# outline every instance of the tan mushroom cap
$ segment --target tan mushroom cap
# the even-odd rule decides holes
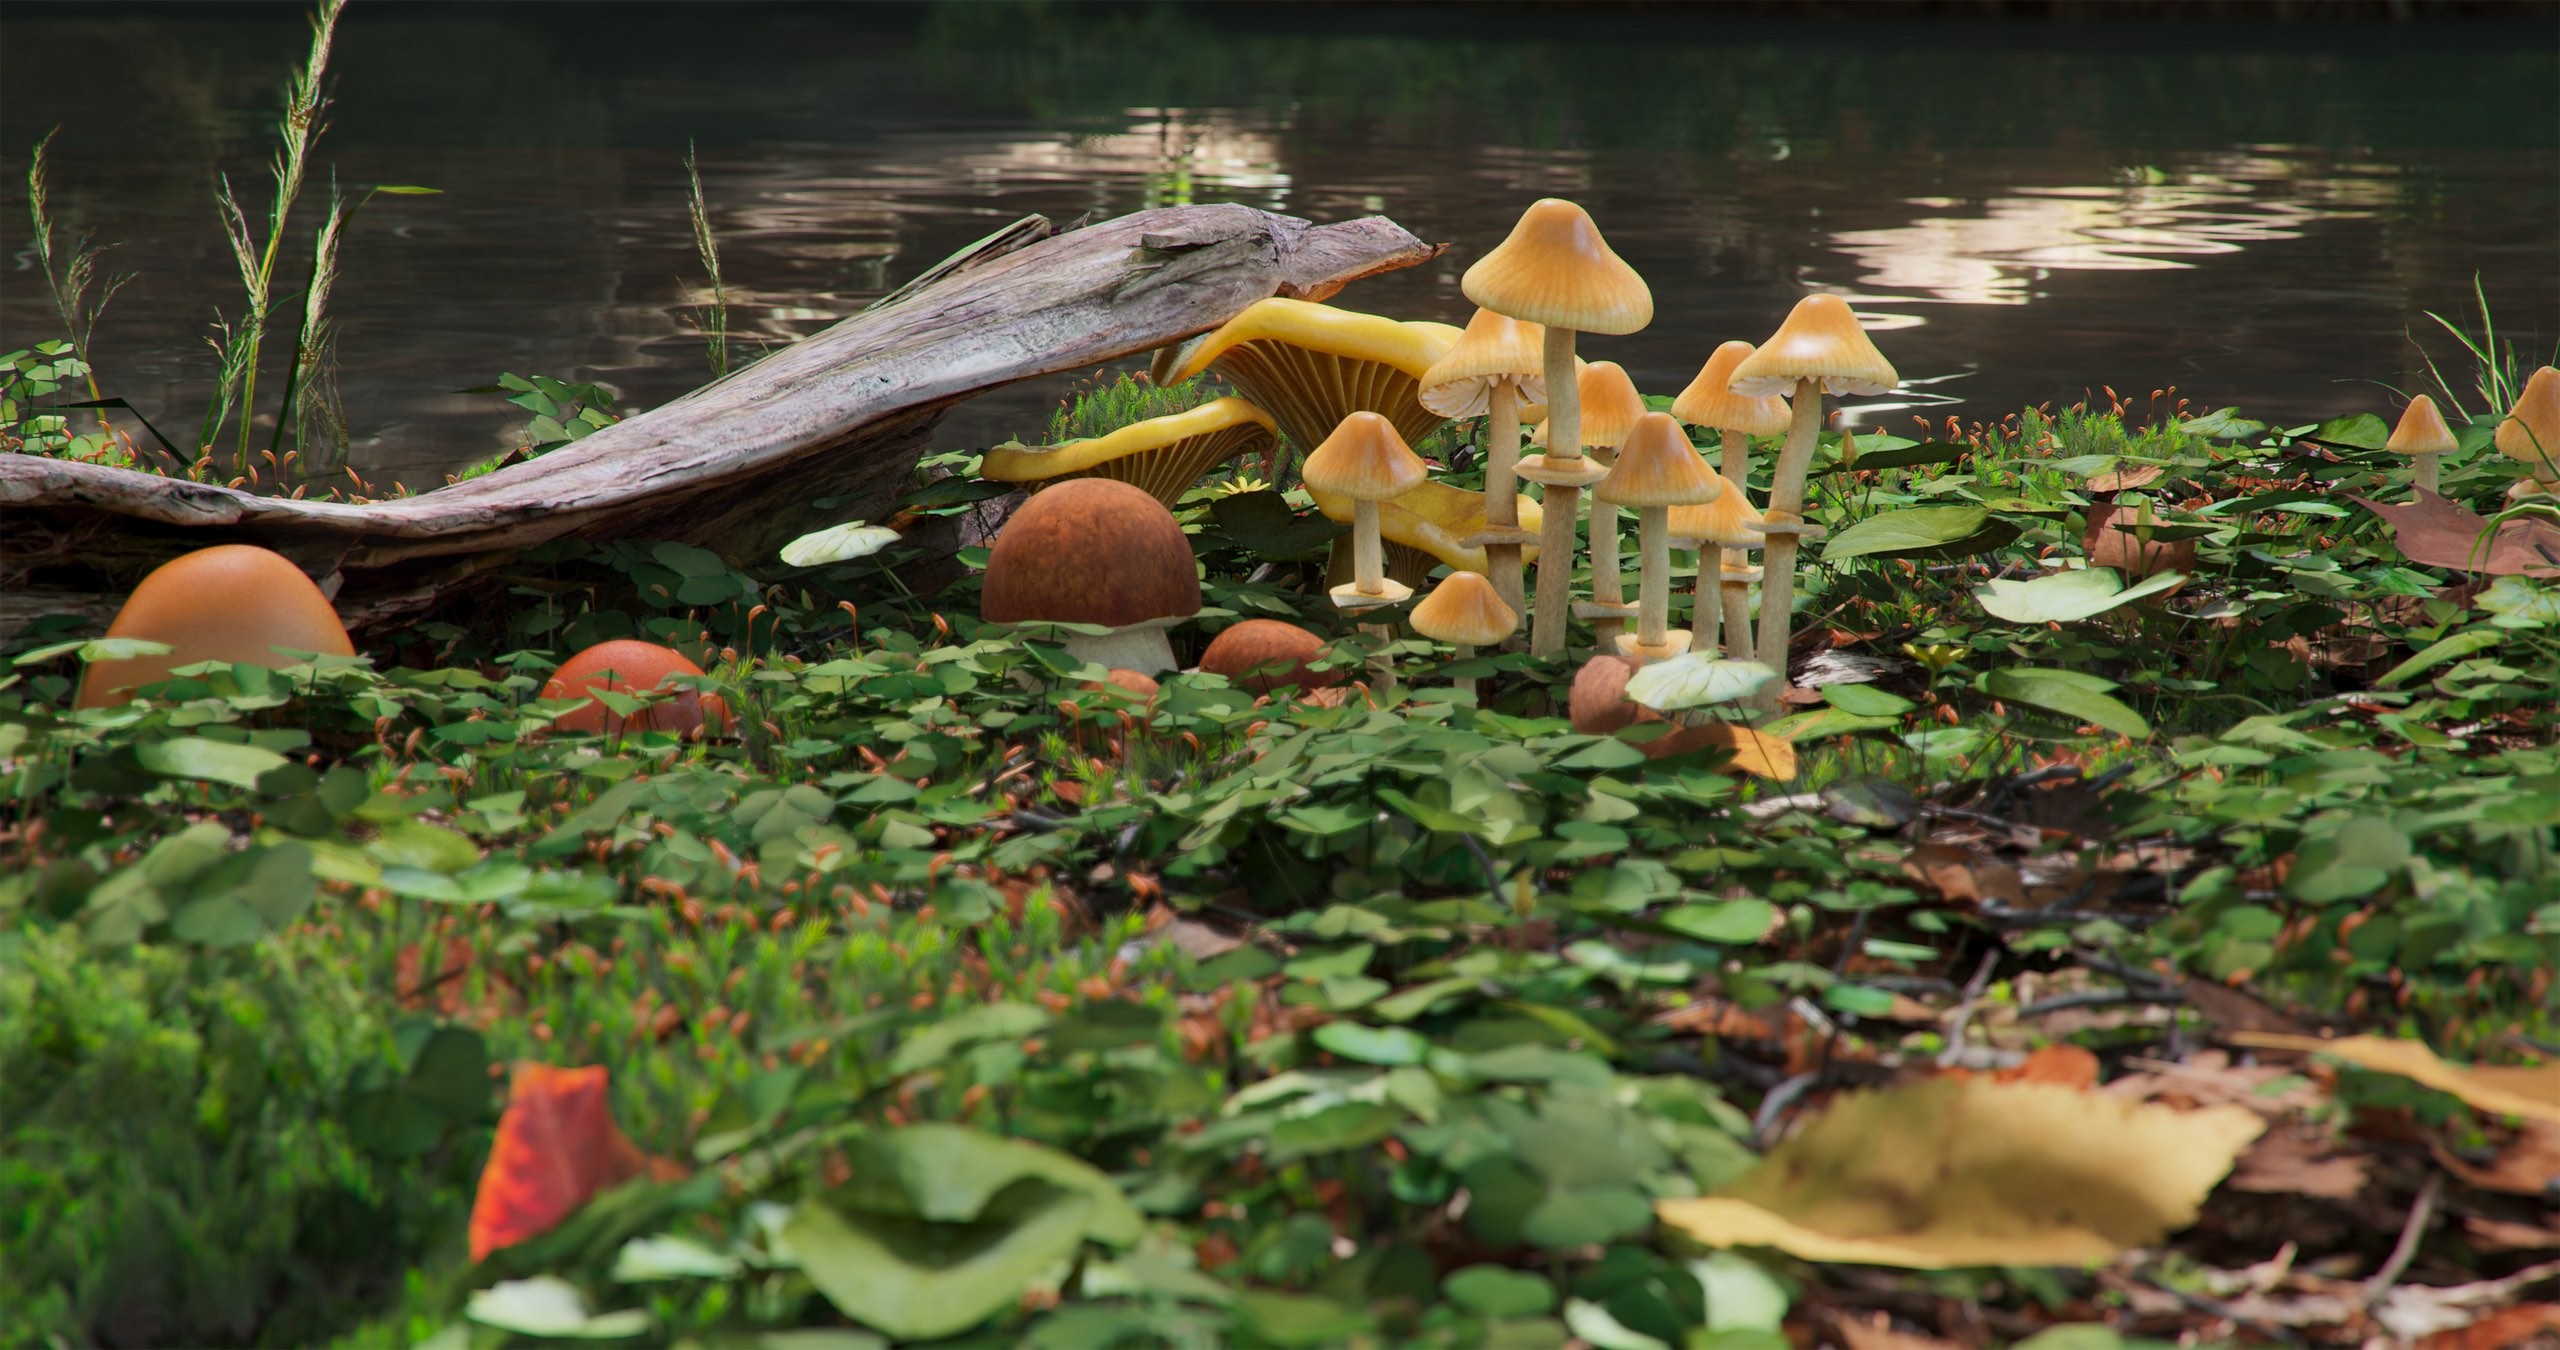
[[[1575,331],[1619,335],[1640,331],[1653,319],[1653,298],[1642,278],[1610,249],[1587,213],[1577,203],[1550,197],[1531,204],[1503,243],[1471,265],[1462,277],[1461,290],[1471,302],[1516,319]]]
[[[1581,448],[1613,448],[1622,444],[1649,410],[1629,375],[1617,362],[1599,361],[1582,366],[1577,373],[1577,394],[1579,403]],[[1532,443],[1546,446],[1547,423],[1541,420],[1532,431]]]
[[[1481,647],[1495,645],[1512,635],[1518,627],[1518,615],[1505,604],[1482,573],[1457,570],[1441,581],[1413,610],[1408,619],[1413,630],[1425,637],[1462,646]]]
[[[1271,415],[1243,398],[1223,397],[1192,409],[1131,424],[1104,436],[1076,440],[1049,447],[996,446],[984,454],[980,476],[1002,482],[1041,482],[1086,476],[1111,478],[1135,484],[1169,506],[1177,501],[1215,465],[1270,448],[1276,427]]]
[[[1371,411],[1357,411],[1345,416],[1330,436],[1308,456],[1301,474],[1310,490],[1381,502],[1403,495],[1428,479],[1427,467],[1385,417]]]
[[[1751,436],[1779,435],[1788,429],[1791,411],[1785,398],[1775,394],[1747,398],[1732,391],[1734,372],[1757,350],[1750,342],[1730,339],[1717,347],[1694,380],[1673,400],[1671,415],[1691,425],[1734,431]]]
[[[2458,450],[2458,443],[2431,397],[2422,394],[2413,397],[2400,418],[2385,447],[2389,451],[2409,455],[2438,455]]]
[[[1457,341],[1420,377],[1420,402],[1429,410],[1451,418],[1481,416],[1489,411],[1489,394],[1496,381],[1513,381],[1518,403],[1525,404],[1546,398],[1543,370],[1543,327],[1479,308]]]
[[[1671,507],[1711,503],[1723,495],[1723,481],[1707,466],[1679,425],[1667,413],[1649,412],[1639,419],[1618,450],[1617,459],[1608,476],[1593,489],[1595,498],[1603,502],[1624,507]]]
[[[2536,370],[2504,419],[2496,426],[2494,445],[2504,456],[2529,464],[2536,477],[2549,479],[2560,475],[2560,370],[2547,365]]]
[[[1733,488],[1733,484],[1710,471],[1724,491],[1712,501],[1701,504],[1672,506],[1668,520],[1668,534],[1673,540],[1737,550],[1759,548],[1765,540],[1760,513],[1748,502],[1746,494]]]
[[[1187,537],[1164,505],[1141,488],[1109,478],[1085,478],[1058,483],[1034,495],[1006,520],[989,552],[982,586],[982,616],[993,623],[1078,622],[1113,628],[1186,618],[1198,612],[1202,603],[1196,563]]]
[[[1899,386],[1899,375],[1868,338],[1847,302],[1832,294],[1814,294],[1800,301],[1772,337],[1741,361],[1733,373],[1730,389],[1739,396],[1752,397],[1793,393],[1799,380],[1816,378],[1827,393],[1880,394]]]

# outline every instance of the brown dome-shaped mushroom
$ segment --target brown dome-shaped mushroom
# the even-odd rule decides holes
[[[249,545],[220,545],[181,555],[148,573],[113,619],[106,636],[160,642],[175,649],[164,655],[100,661],[86,669],[75,706],[108,707],[130,702],[133,688],[169,679],[172,668],[212,661],[282,668],[301,659],[286,652],[311,652],[350,657],[354,651],[346,630],[320,590],[294,563],[267,549]]]
[[[1487,577],[1472,571],[1456,571],[1440,583],[1409,614],[1409,623],[1421,636],[1452,643],[1461,662],[1472,656],[1475,648],[1500,644],[1516,630],[1519,615],[1502,600]],[[1469,700],[1475,696],[1475,681],[1472,675],[1455,677],[1454,685]]]
[[[1625,694],[1626,685],[1640,667],[1637,662],[1616,654],[1600,654],[1585,662],[1576,673],[1569,699],[1569,721],[1576,732],[1587,735],[1609,735],[1635,723],[1662,720],[1660,714],[1635,702]]]
[[[599,690],[619,694],[660,689],[676,676],[702,676],[702,667],[672,648],[636,639],[618,639],[596,644],[571,656],[547,679],[540,696],[547,700],[586,696],[587,703],[560,716],[552,724],[555,729],[568,733],[616,735],[656,730],[686,737],[706,727],[716,732],[727,730],[729,717],[724,700],[691,687],[677,686],[669,699],[624,718],[594,696]]]
[[[990,551],[982,587],[982,616],[994,623],[1068,622],[1099,625],[1112,631],[1098,636],[1068,635],[1063,644],[1073,656],[1105,666],[1149,673],[1176,668],[1164,630],[1198,612],[1202,604],[1196,564],[1186,536],[1165,506],[1139,487],[1112,479],[1088,478],[1063,481],[1036,493],[1005,522]]]
[[[1267,695],[1289,684],[1308,691],[1339,685],[1347,677],[1344,669],[1312,670],[1310,664],[1323,658],[1328,647],[1323,637],[1294,624],[1272,619],[1247,619],[1219,633],[1202,653],[1199,670],[1226,678],[1234,685]]]
[[[2545,366],[2536,370],[2494,433],[2494,446],[2502,455],[2526,464],[2532,477],[2543,485],[2544,493],[2560,483],[2560,368]]]

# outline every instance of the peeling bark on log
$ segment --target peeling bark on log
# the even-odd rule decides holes
[[[406,621],[467,597],[519,551],[556,538],[681,540],[741,563],[766,561],[790,537],[845,519],[889,516],[941,416],[966,397],[1021,379],[1086,368],[1203,333],[1269,295],[1323,300],[1357,278],[1416,264],[1438,252],[1381,216],[1329,225],[1224,204],[1145,211],[1063,234],[1016,227],[934,270],[940,275],[717,382],[527,462],[413,497],[363,504],[288,500],[133,471],[27,455],[0,455],[0,638],[44,613],[105,615],[147,570],[182,552],[223,542],[257,542],[287,555],[333,590],[342,615],[353,629]],[[822,513],[809,505],[822,496],[839,504]]]

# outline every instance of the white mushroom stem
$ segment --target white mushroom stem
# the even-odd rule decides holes
[[[1531,654],[1548,658],[1563,653],[1570,616],[1570,594],[1581,487],[1549,483],[1544,500]],[[1544,330],[1544,373],[1549,396],[1547,459],[1567,463],[1581,459],[1577,377],[1573,364],[1575,330],[1551,325]]]
[[[1786,684],[1795,566],[1801,536],[1792,532],[1772,532],[1764,545],[1762,593],[1758,628],[1757,659],[1779,674],[1756,700],[1763,711],[1774,712]],[[1776,464],[1765,517],[1770,523],[1800,524],[1805,484],[1818,439],[1821,417],[1821,382],[1809,377],[1798,380],[1788,432]]]
[[[1648,650],[1658,650],[1665,644],[1668,627],[1670,576],[1668,505],[1649,505],[1638,508],[1641,555],[1638,610],[1638,642]]]
[[[1465,702],[1472,704],[1477,701],[1477,683],[1472,675],[1453,676],[1453,687]],[[1462,663],[1473,658],[1477,649],[1467,644],[1454,644],[1455,661]]]
[[[2433,454],[2412,456],[2414,473],[2413,482],[2415,488],[2431,493],[2438,491],[2438,464],[2440,456]]]
[[[1489,527],[1515,529],[1519,526],[1517,465],[1521,440],[1517,381],[1506,378],[1493,381],[1488,394],[1489,438],[1486,483],[1486,519]],[[1498,597],[1515,615],[1527,612],[1522,573],[1522,549],[1518,543],[1492,543],[1487,546],[1488,577]]]
[[[1744,550],[1724,548],[1715,571],[1727,655],[1732,659],[1748,659],[1752,655],[1748,625],[1748,599],[1746,587],[1722,585],[1721,574],[1725,563],[1737,567],[1748,565]],[[1748,438],[1742,431],[1721,429],[1721,475],[1728,484],[1727,490],[1742,493],[1747,503]],[[1701,595],[1698,607],[1701,634],[1706,634],[1705,600]],[[1702,554],[1700,568],[1702,581],[1709,574],[1708,559]],[[1697,649],[1710,650],[1716,645],[1709,637],[1697,644]]]
[[[1745,581],[1721,582],[1719,587],[1723,613],[1725,654],[1731,659],[1747,660],[1752,658],[1754,636],[1748,622],[1748,585]]]
[[[1378,502],[1358,498],[1354,504],[1353,536],[1355,583],[1360,594],[1375,596],[1386,593],[1380,513]]]
[[[1068,653],[1081,661],[1091,662],[1107,669],[1126,669],[1149,675],[1178,669],[1167,634],[1172,621],[1166,620],[1111,629],[1106,633],[1092,636],[1067,635],[1062,644]]]
[[[1590,508],[1590,544],[1593,600],[1623,606],[1625,598],[1620,549],[1620,509],[1595,497]],[[1594,621],[1600,651],[1615,650],[1609,643],[1625,629],[1623,619],[1602,616]]]
[[[1698,541],[1697,564],[1692,587],[1692,618],[1693,638],[1690,649],[1713,654],[1719,642],[1719,622],[1720,580],[1719,551],[1703,541]]]

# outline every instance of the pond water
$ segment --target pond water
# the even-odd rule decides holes
[[[1647,392],[1675,392],[1719,340],[1763,337],[1809,287],[1850,296],[1910,387],[1852,410],[1854,421],[1909,434],[1914,416],[1983,418],[2109,385],[2143,403],[2154,388],[2284,422],[2388,408],[2454,345],[2424,315],[2470,316],[2475,272],[2501,327],[2539,361],[2560,337],[2560,32],[2546,21],[2277,25],[1779,19],[1719,11],[1307,7],[1085,8],[986,2],[923,7],[355,5],[341,25],[331,126],[319,159],[343,184],[424,183],[442,196],[374,199],[344,244],[339,387],[358,468],[420,485],[514,443],[522,414],[470,388],[508,371],[606,383],[631,410],[662,402],[707,378],[682,158],[697,145],[738,338],[775,344],[820,329],[990,229],[1030,211],[1063,218],[1224,199],[1326,221],[1379,212],[1452,249],[1434,264],[1357,284],[1337,304],[1464,323],[1458,276],[1537,195],[1576,198],[1656,291],[1657,321],[1639,335],[1586,340],[1585,355],[1622,361]],[[212,363],[202,334],[241,298],[207,190],[218,166],[259,203],[278,85],[305,42],[297,7],[61,7],[10,10],[0,132],[9,163],[0,343],[16,348],[59,333],[25,242],[25,150],[53,125],[55,214],[118,245],[109,265],[141,273],[109,310],[95,346],[101,382],[176,437],[203,413]],[[1066,378],[977,399],[943,426],[945,448],[1037,433]],[[296,222],[302,238],[322,213],[323,180]]]

